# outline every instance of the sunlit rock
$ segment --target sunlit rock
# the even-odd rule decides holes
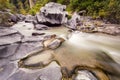
[[[7,80],[17,69],[18,68],[16,63],[7,63],[7,64],[2,66],[1,68],[0,66],[0,79],[3,80]]]
[[[80,21],[80,16],[76,11],[72,16],[72,18],[68,21],[67,26],[68,27],[72,29],[77,29],[77,26]]]
[[[74,80],[98,80],[92,73],[86,70],[81,70],[79,71],[78,71],[77,75]]]
[[[56,3],[51,2],[45,5],[45,6],[40,9],[40,12],[41,13],[37,14],[36,15],[38,22],[46,25],[59,25],[63,24],[67,22],[67,12],[65,11],[66,7],[67,6]]]

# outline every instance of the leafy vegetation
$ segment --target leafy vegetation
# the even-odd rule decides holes
[[[120,23],[120,0],[4,0],[0,0],[0,10],[2,10],[4,8],[15,9],[16,7],[16,10],[13,10],[19,13],[25,14],[29,13],[34,15],[39,11],[40,7],[44,6],[46,3],[51,2],[55,2],[60,3],[66,5],[67,5],[67,11],[70,12],[85,10],[86,10],[86,15],[93,16],[93,18],[97,18],[106,19],[114,23]],[[32,8],[30,8],[30,1],[32,1],[34,4]]]

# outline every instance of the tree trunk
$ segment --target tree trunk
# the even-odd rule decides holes
[[[33,0],[29,0],[30,9],[31,8],[34,6]]]

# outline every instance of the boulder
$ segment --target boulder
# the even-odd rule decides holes
[[[38,22],[39,23],[47,25],[59,25],[63,24],[67,22],[67,17],[68,13],[65,11],[66,7],[67,6],[59,4],[57,3],[51,2],[45,5],[45,6],[40,9],[40,13],[36,14],[36,15]]]
[[[82,70],[78,71],[78,73],[74,80],[99,80],[95,77],[97,76],[95,76],[89,71],[85,70]]]
[[[59,47],[64,40],[63,38],[58,38],[52,41],[52,42],[47,45],[47,48],[51,49],[55,49]]]

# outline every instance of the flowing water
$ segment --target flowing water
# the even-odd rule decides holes
[[[56,60],[61,66],[61,67],[66,69],[66,73],[67,71],[69,75],[77,73],[76,72],[76,70],[81,69],[86,69],[91,71],[101,80],[120,80],[120,45],[120,37],[118,36],[113,36],[102,34],[84,33],[77,31],[72,32],[68,32],[69,29],[64,27],[58,27],[48,30],[41,31],[39,32],[43,32],[47,34],[55,34],[65,39],[65,42],[58,48],[54,50],[53,51],[54,59],[52,60]],[[40,55],[37,55],[27,59],[26,62],[31,62],[33,58],[39,59]],[[108,76],[109,76],[109,78],[105,77]],[[44,50],[43,53],[45,53]],[[34,61],[32,62],[34,63]],[[36,61],[35,62],[37,63]]]

